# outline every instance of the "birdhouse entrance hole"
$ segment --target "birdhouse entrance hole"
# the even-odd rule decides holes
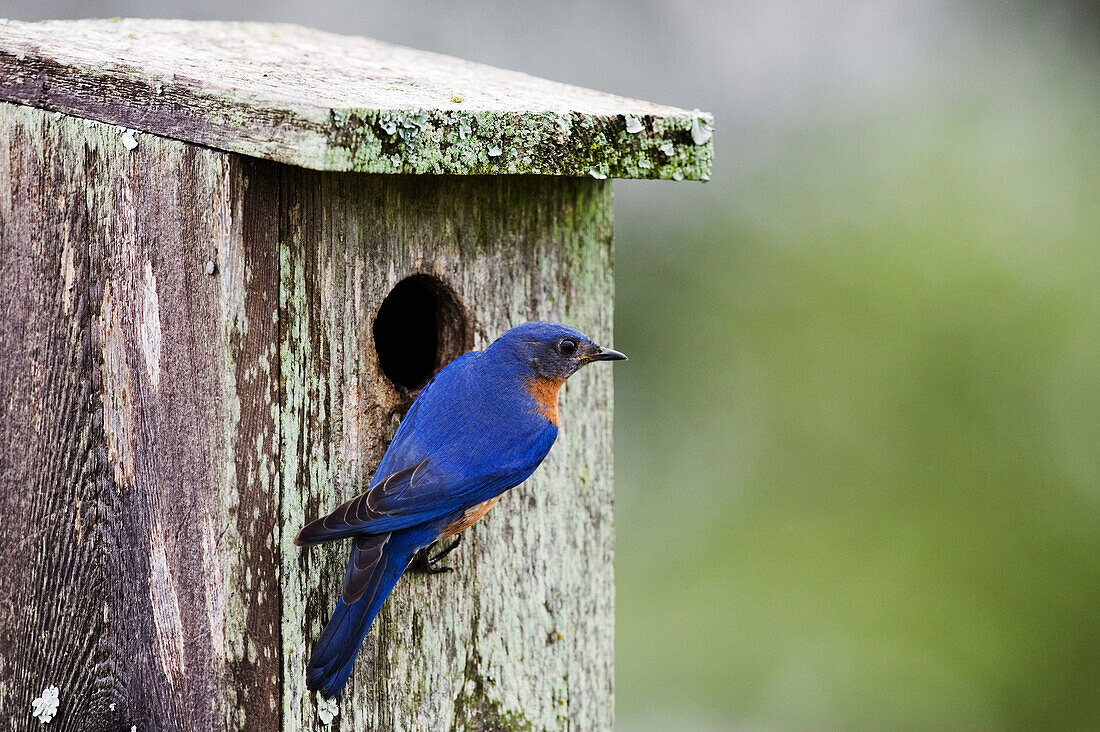
[[[400,389],[411,391],[423,386],[440,368],[469,349],[465,311],[456,293],[440,279],[427,275],[414,275],[399,282],[382,302],[373,324],[373,334],[380,367],[386,377]]]

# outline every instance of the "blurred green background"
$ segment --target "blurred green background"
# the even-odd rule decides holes
[[[303,6],[296,2],[0,0],[0,15],[24,19],[118,15],[280,20],[380,38],[625,95],[716,113],[716,167],[711,184],[616,181],[617,344],[632,360],[616,370],[617,512],[617,714],[619,730],[718,730],[734,728],[1100,728],[1100,40],[1100,15],[1093,3],[1016,3],[613,0],[546,3],[322,0]]]
[[[737,145],[740,131],[719,119],[717,188],[722,200],[618,213],[617,344],[637,359],[616,372],[619,717],[623,729],[873,727],[1100,729],[1100,69],[1093,27],[1030,12],[951,14],[931,52],[874,86],[840,82],[819,87],[763,160],[734,171],[724,151]]]

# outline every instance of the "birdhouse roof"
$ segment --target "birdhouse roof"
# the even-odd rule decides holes
[[[713,156],[711,115],[624,98],[364,38],[332,34],[293,25],[155,20],[113,20],[29,22],[0,21],[0,100],[38,107],[237,153],[319,170],[417,174],[518,174],[707,180]]]

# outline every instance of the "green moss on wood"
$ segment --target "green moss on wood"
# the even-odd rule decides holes
[[[321,551],[293,547],[289,540],[303,523],[362,490],[382,456],[395,414],[408,402],[378,371],[370,327],[380,302],[399,280],[417,273],[444,279],[466,307],[474,347],[481,348],[515,322],[536,318],[571,322],[603,342],[611,342],[611,181],[543,176],[468,176],[350,175],[284,170],[280,198],[283,410],[283,640],[303,654],[284,653],[284,728],[309,729],[317,719],[311,696],[304,692],[304,659],[332,610],[347,559],[347,545]],[[529,481],[503,497],[501,505],[474,528],[448,562],[457,571],[444,576],[407,575],[398,583],[364,642],[353,677],[341,698],[341,724],[353,729],[599,730],[612,728],[613,591],[610,446],[612,369],[588,369],[572,378],[562,394],[562,432],[549,458]]]
[[[464,682],[454,704],[453,719],[449,732],[461,732],[472,729],[480,730],[484,732],[532,732],[535,728],[531,721],[523,713],[507,709],[495,698],[491,695],[492,679],[486,678],[483,672],[484,662],[479,651],[476,633],[478,625],[476,618],[473,624],[474,632],[468,652],[464,675]]]
[[[711,115],[608,95],[425,52],[290,26],[155,20],[0,23],[0,99],[94,119],[231,152],[319,170],[419,174],[507,174],[708,180],[713,156]]]
[[[666,117],[543,112],[517,113],[426,110],[388,111],[360,109],[333,112],[322,160],[305,163],[308,168],[382,173],[431,174],[524,174],[587,176],[598,178],[643,178],[707,180],[712,165],[713,149],[710,138],[692,134],[693,128],[709,129],[714,120],[705,113],[687,113]],[[642,125],[638,132],[628,132],[628,116]]]

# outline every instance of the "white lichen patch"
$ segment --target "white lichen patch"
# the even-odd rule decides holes
[[[398,131],[398,135],[403,141],[410,142],[418,136],[426,123],[426,116],[422,114],[418,114],[405,117]]]
[[[384,113],[379,116],[378,124],[382,131],[391,136],[396,133],[398,124],[395,116],[388,113]]]
[[[329,699],[319,698],[317,706],[317,711],[318,717],[324,725],[328,726],[339,713],[338,703],[333,699]]]
[[[598,170],[594,169],[590,169],[588,173],[591,177],[598,180],[602,180],[607,178],[606,174]]]
[[[671,140],[665,140],[659,148],[661,152],[670,157],[674,155],[674,146]]]
[[[695,145],[702,145],[710,141],[713,135],[713,127],[711,123],[707,118],[703,117],[699,110],[694,110],[694,116],[692,122],[691,133],[692,139]]]
[[[122,142],[125,148],[129,151],[135,150],[138,146],[138,142],[133,130],[124,129],[122,135]]]
[[[59,687],[52,685],[45,688],[39,697],[32,701],[32,714],[44,724],[48,724],[57,714],[59,707]]]
[[[488,148],[487,155],[490,157],[499,157],[503,152],[502,148],[498,145],[493,145]]]
[[[383,112],[378,119],[379,128],[389,136],[398,136],[403,142],[410,143],[420,134],[427,121],[426,115],[419,113],[404,114],[396,112]]]
[[[626,128],[626,132],[630,134],[636,134],[640,132],[644,129],[644,126],[639,118],[628,114],[625,118]]]

